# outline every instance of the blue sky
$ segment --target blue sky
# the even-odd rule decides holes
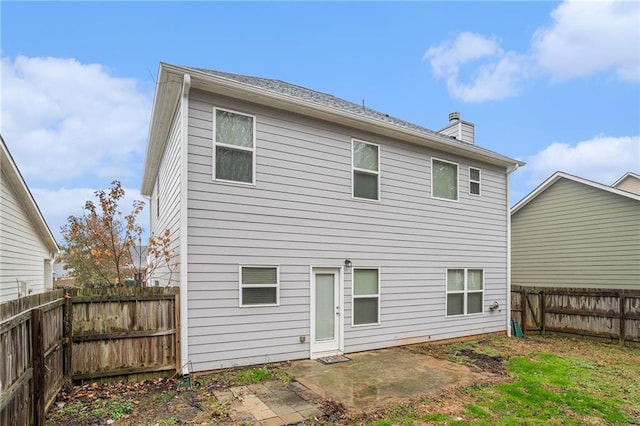
[[[154,87],[159,61],[163,62],[275,78],[331,94],[392,115],[436,130],[446,125],[448,112],[459,111],[463,119],[476,123],[476,144],[529,163],[512,178],[511,199],[513,204],[558,169],[609,185],[628,170],[640,173],[640,2],[380,2],[248,3],[182,2],[50,3],[2,1],[0,5],[2,61],[0,95],[1,112],[0,131],[55,235],[69,214],[81,214],[81,207],[95,189],[106,188],[113,178],[122,180],[130,199],[138,198]],[[148,213],[143,213],[143,225],[148,224]]]

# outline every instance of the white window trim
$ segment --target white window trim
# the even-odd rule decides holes
[[[381,281],[382,283],[380,268],[376,267],[359,266],[357,267],[352,267],[351,276],[351,326],[355,328],[374,326],[380,325],[381,323],[380,310],[381,312]],[[377,305],[378,309],[377,316],[378,321],[376,323],[360,324],[355,325],[355,299],[362,298],[373,298],[375,295],[355,295],[355,271],[361,269],[372,269],[377,270],[378,280],[378,292],[376,296],[378,300],[378,304]]]
[[[352,192],[351,190],[352,199],[373,202],[379,202],[381,199],[381,194],[380,190],[381,184],[381,170],[380,166],[381,156],[381,152],[380,145],[375,143],[370,142],[358,139],[352,138],[351,143],[351,170]],[[355,167],[354,161],[355,161],[354,149],[354,145],[356,142],[374,146],[377,147],[378,154],[377,157],[378,161],[377,168],[376,172],[366,169],[359,168]],[[357,171],[377,176],[377,199],[365,198],[355,196],[355,171]]]
[[[459,202],[460,194],[460,180],[459,176],[460,170],[459,163],[435,157],[431,157],[431,198],[439,200],[447,201],[452,202]],[[456,195],[456,199],[452,199],[437,197],[433,195],[434,189],[434,169],[433,162],[438,161],[455,165],[456,167],[456,178],[457,186]]]
[[[238,299],[240,308],[254,308],[269,307],[280,306],[280,276],[279,265],[267,265],[245,264],[241,264],[239,267],[239,274],[238,278],[239,286],[239,295]],[[244,267],[257,268],[276,268],[276,285],[258,284],[252,284],[242,285],[242,270]],[[242,288],[272,288],[274,287],[276,288],[276,304],[260,304],[244,305],[242,297]]]
[[[212,131],[213,135],[212,146],[212,181],[248,186],[255,186],[256,178],[256,116],[249,114],[225,108],[214,107],[213,108],[213,126]],[[252,148],[235,145],[217,142],[216,128],[217,112],[218,110],[253,118],[253,133]],[[216,178],[216,147],[218,146],[248,152],[252,152],[252,182],[243,182]]]
[[[482,173],[480,168],[470,166],[469,169],[469,185],[468,189],[469,191],[469,195],[476,196],[481,196],[482,192],[482,187],[481,183]],[[471,192],[471,184],[473,183],[477,183],[478,185],[478,194],[475,194]],[[479,179],[474,181],[471,177],[471,171],[472,169],[477,170]]]
[[[445,271],[445,317],[450,318],[454,318],[478,316],[484,314],[486,282],[485,281],[485,269],[480,267],[471,267],[467,268],[457,267],[447,267]],[[461,291],[448,291],[448,270],[464,270],[464,289]],[[448,294],[463,294],[463,314],[448,315]],[[468,283],[467,274],[468,270],[482,270],[482,283],[483,285],[482,290],[468,290]],[[467,295],[471,293],[482,293],[482,303],[481,301],[482,310],[479,312],[469,314],[467,311]]]

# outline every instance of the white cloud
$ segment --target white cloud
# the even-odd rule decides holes
[[[40,188],[32,188],[31,192],[37,200],[39,207],[46,219],[47,223],[58,242],[62,243],[60,228],[67,223],[67,218],[72,215],[79,216],[83,214],[83,208],[87,200],[97,201],[94,195],[95,189],[87,188],[62,188],[53,190]],[[130,188],[124,188],[125,192],[125,198],[119,202],[119,207],[123,214],[129,214],[132,210],[132,204],[134,200],[148,201],[140,193],[138,189]],[[139,214],[137,223],[140,225],[148,232],[149,228],[149,216],[146,204],[145,209]]]
[[[541,28],[535,32],[532,43],[534,55],[539,66],[555,80],[560,80],[589,75],[602,70],[613,69],[622,80],[640,81],[640,3],[633,1],[620,1],[604,0],[595,2],[567,1],[559,5],[551,14],[553,22],[550,26]]]
[[[589,140],[580,142],[573,146],[565,143],[555,142],[527,159],[527,165],[523,169],[523,173],[528,174],[527,185],[533,188],[558,170],[601,183],[609,185],[628,171],[640,172],[640,136],[615,137],[597,136]]]
[[[31,182],[43,182],[62,181],[84,176],[93,177],[122,178],[134,175],[133,169],[141,168],[151,103],[149,96],[138,91],[135,79],[113,77],[104,66],[97,64],[82,64],[73,59],[18,57],[14,60],[3,57],[1,61],[2,97],[0,104],[2,133],[26,179]]]
[[[552,24],[538,28],[533,34],[528,52],[504,51],[496,37],[464,32],[459,34],[453,41],[449,40],[428,48],[423,58],[430,61],[433,74],[436,78],[445,78],[449,92],[452,96],[467,102],[479,102],[502,99],[518,94],[524,82],[538,74],[546,74],[553,80],[562,80],[589,75],[606,70],[614,70],[619,78],[626,81],[640,81],[640,35],[638,29],[640,18],[640,2],[607,0],[586,2],[569,0],[562,3],[551,12]],[[460,75],[464,66],[476,69],[466,81]]]
[[[436,77],[446,79],[448,89],[452,96],[468,102],[480,102],[505,98],[518,94],[520,81],[524,78],[526,67],[526,58],[513,52],[505,52],[495,38],[488,38],[476,33],[460,33],[454,41],[446,41],[436,46],[431,46],[425,54],[424,58],[430,60],[433,73]],[[477,63],[477,70],[468,83],[461,82],[461,68],[472,63]]]

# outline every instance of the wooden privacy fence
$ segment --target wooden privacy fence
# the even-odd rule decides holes
[[[101,288],[86,289],[57,290],[0,304],[0,425],[43,425],[46,412],[55,400],[57,394],[67,380],[82,380],[145,373],[180,371],[179,358],[179,288]]]
[[[135,374],[168,371],[179,371],[179,291],[178,287],[162,288],[152,288],[129,287],[117,288],[73,289],[71,292],[73,305],[71,375],[74,380],[81,380]]]
[[[546,331],[564,333],[603,338],[616,339],[622,342],[640,342],[640,290],[613,290],[591,289],[553,288],[512,286],[511,293],[511,318],[519,322],[524,333],[535,331],[542,333]]]
[[[64,323],[71,305],[62,290],[29,296],[0,305],[0,425],[13,425],[44,424],[45,414],[63,385],[69,370],[70,345],[68,338],[70,330]]]

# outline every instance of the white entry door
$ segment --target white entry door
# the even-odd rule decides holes
[[[336,268],[312,268],[311,287],[311,358],[317,358],[341,353],[341,316],[342,312],[341,299],[341,278],[340,269]]]

